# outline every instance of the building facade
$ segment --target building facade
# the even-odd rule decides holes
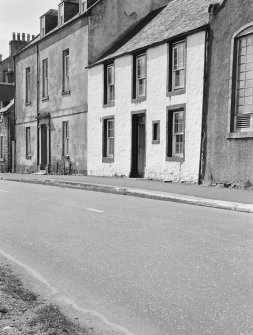
[[[40,18],[41,28],[40,35],[35,38],[28,46],[15,56],[16,70],[16,172],[34,172],[41,171],[45,172],[64,173],[76,172],[86,174],[86,157],[87,87],[87,72],[86,67],[88,63],[88,20],[85,8],[82,12],[78,1],[64,1],[59,4],[59,10],[50,10]]]
[[[221,183],[229,185],[238,184],[253,184],[253,13],[252,0],[226,0],[210,8],[209,61],[207,88],[207,104],[205,110],[205,124],[203,136],[203,153],[202,178],[205,183]]]
[[[88,171],[89,175],[112,176],[141,177],[174,181],[199,182],[203,104],[205,68],[205,56],[208,19],[208,8],[211,1],[204,1],[200,7],[198,1],[175,0],[162,10],[157,10],[155,14],[147,17],[140,29],[136,28],[135,33],[131,32],[129,39],[121,44],[117,43],[118,48],[101,59],[89,68],[89,87],[88,102],[89,106],[88,123]],[[177,13],[183,14],[179,18]]]
[[[16,137],[17,141],[16,148],[16,171],[27,173],[39,171],[43,173],[76,173],[87,174],[87,140],[88,82],[87,69],[89,58],[95,57],[99,54],[105,52],[113,39],[118,37],[132,25],[139,21],[147,12],[152,11],[154,6],[158,7],[169,0],[156,0],[154,5],[151,0],[144,0],[141,5],[136,5],[138,14],[123,25],[118,24],[119,32],[114,26],[114,33],[109,35],[109,28],[102,30],[105,25],[112,24],[112,11],[115,15],[113,20],[119,23],[125,8],[130,6],[131,0],[125,1],[125,5],[121,8],[116,0],[104,1],[64,0],[59,5],[58,10],[50,10],[41,17],[41,27],[40,34],[25,48],[15,56],[16,68]],[[94,42],[98,41],[103,35],[103,43],[98,49]],[[95,29],[95,22],[100,20],[99,29]]]

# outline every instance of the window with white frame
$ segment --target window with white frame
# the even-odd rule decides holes
[[[184,42],[179,42],[172,45],[172,90],[174,91],[179,89],[183,89],[185,86],[185,66],[186,60],[185,53],[186,55],[185,48],[185,42],[183,41]]]
[[[25,70],[26,88],[25,100],[26,104],[30,104],[31,102],[31,68],[29,67],[28,66]]]
[[[115,99],[115,78],[114,63],[110,63],[112,64],[107,64],[106,63],[104,72],[105,74],[105,83],[104,102],[105,104],[109,104],[114,103]]]
[[[114,119],[113,117],[111,118],[107,118],[103,120],[104,124],[103,125],[104,129],[103,140],[103,157],[106,158],[113,159],[114,155]]]
[[[172,155],[176,157],[183,157],[184,155],[184,115],[183,111],[178,111],[173,113],[173,131],[172,150]]]
[[[48,98],[48,59],[44,59],[46,60],[43,60],[42,65],[42,98]]]
[[[168,112],[167,123],[167,156],[168,160],[183,160],[185,155],[185,104],[171,106],[167,108]]]
[[[234,130],[239,132],[244,131],[248,131],[253,129],[253,26],[246,29],[237,35],[235,44],[236,48],[236,56],[237,56],[235,73],[236,72],[235,98],[234,115]]]
[[[64,121],[63,124],[63,143],[62,152],[63,156],[69,156],[69,123],[68,121]]]
[[[144,54],[136,56],[136,98],[145,97],[146,93],[146,54]]]
[[[1,134],[0,136],[0,160],[3,160],[4,158],[4,138]]]
[[[26,127],[26,158],[29,159],[31,158],[31,129],[30,127]]]
[[[70,82],[69,73],[69,49],[67,49],[63,51],[63,92],[65,93],[69,93],[70,89],[70,87],[69,80]]]

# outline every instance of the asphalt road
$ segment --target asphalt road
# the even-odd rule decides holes
[[[169,335],[253,335],[253,215],[166,202],[46,186],[0,181],[0,252],[29,271],[43,283],[60,299],[83,313],[83,319],[93,327],[104,327],[100,334]]]

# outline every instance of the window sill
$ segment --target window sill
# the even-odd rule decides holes
[[[25,106],[31,106],[31,102],[27,102],[26,101]]]
[[[152,140],[152,144],[160,144],[160,140]]]
[[[166,161],[171,162],[180,162],[181,163],[185,161],[185,158],[183,157],[179,157],[173,156],[175,157],[166,157]]]
[[[64,91],[62,92],[62,96],[70,95],[71,93],[71,92],[69,89],[68,91]]]
[[[62,155],[62,159],[65,160],[69,160],[70,158],[70,156],[68,155]]]
[[[26,160],[31,160],[31,155],[26,155]]]
[[[102,160],[103,163],[114,163],[114,157],[103,157]]]
[[[175,90],[173,91],[167,92],[167,97],[175,96],[177,95],[181,95],[186,93],[186,88],[182,88],[182,89]]]
[[[4,161],[4,159],[2,158],[0,158],[0,162],[3,163]]]
[[[142,102],[146,100],[146,96],[144,96],[142,97],[133,98],[132,100],[132,104],[133,103],[137,104]]]
[[[114,107],[115,106],[115,102],[111,102],[106,104],[105,105],[104,103],[103,108],[107,108]]]
[[[45,97],[43,97],[41,101],[44,102],[48,101],[49,100],[49,96]]]
[[[240,139],[253,138],[253,129],[252,131],[248,131],[236,132],[232,132],[227,134],[226,138],[229,139]]]

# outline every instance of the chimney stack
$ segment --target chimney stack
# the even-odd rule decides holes
[[[30,42],[30,34],[27,34],[27,42]]]
[[[32,39],[36,38],[35,37],[35,35],[32,35]]]
[[[17,33],[17,40],[20,41],[20,33]]]
[[[16,39],[16,33],[14,31],[12,35],[13,37],[14,42]]]
[[[25,41],[25,33],[22,33],[22,41]]]
[[[2,57],[3,57],[1,53],[0,55],[0,62],[2,62]]]

